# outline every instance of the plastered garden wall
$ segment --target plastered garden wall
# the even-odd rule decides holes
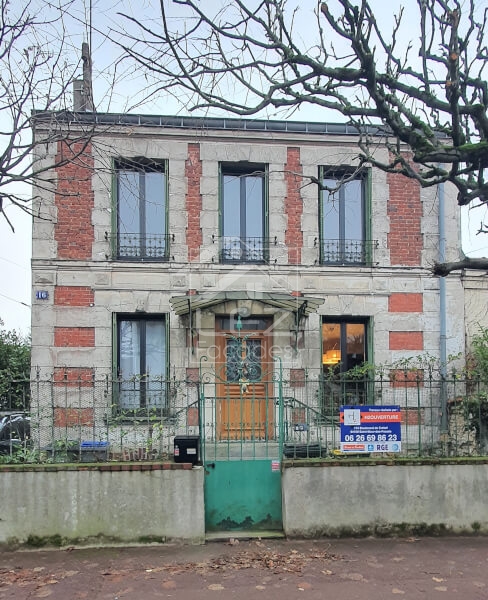
[[[347,462],[342,465],[332,462],[325,466],[310,463],[302,467],[294,466],[283,470],[283,524],[286,535],[310,537],[379,534],[383,535],[404,534],[411,532],[428,534],[449,533],[488,533],[488,464],[430,464],[354,466]]]
[[[108,464],[84,468],[61,466],[38,468],[0,470],[0,504],[2,508],[0,523],[0,544],[25,543],[34,538],[47,543],[56,536],[68,543],[79,543],[92,538],[96,543],[180,540],[194,542],[203,542],[204,532],[203,468],[175,468],[181,465],[142,464],[117,466]]]

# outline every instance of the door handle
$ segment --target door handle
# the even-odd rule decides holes
[[[215,469],[215,462],[210,462],[205,465],[206,468],[210,468]]]

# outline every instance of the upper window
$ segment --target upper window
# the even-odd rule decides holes
[[[269,247],[266,235],[267,230],[266,187],[266,166],[246,163],[245,168],[240,165],[221,164],[221,233],[220,258],[222,262],[244,263],[255,262],[259,263],[266,262],[269,258]]]
[[[119,316],[117,323],[117,365],[119,388],[118,400],[120,408],[125,411],[143,412],[149,410],[164,411],[167,407],[168,392],[167,387],[168,383],[167,379],[166,324],[164,316],[157,316],[140,318],[136,316]]]
[[[320,172],[320,179],[324,188],[320,191],[320,205],[319,209],[320,221],[320,260],[322,264],[356,265],[369,263],[370,259],[369,255],[370,249],[366,243],[365,200],[365,187],[366,181],[363,173],[357,175],[347,171],[338,171],[321,167]]]
[[[116,163],[117,207],[117,223],[116,254],[117,258],[131,260],[163,260],[169,257],[169,248],[167,230],[167,179],[165,162],[150,161],[146,159],[135,159],[130,161],[120,161]]]

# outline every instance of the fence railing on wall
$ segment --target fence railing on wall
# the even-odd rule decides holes
[[[207,405],[217,406],[220,399],[206,396],[215,392],[215,386],[201,386],[198,381],[140,379],[123,382],[106,377],[101,379],[58,380],[54,379],[2,382],[0,388],[0,462],[63,462],[103,460],[163,460],[172,456],[175,436],[200,434],[200,405],[203,398]],[[285,377],[271,394],[276,411],[275,424],[281,414],[285,446],[301,447],[301,456],[317,456],[317,447],[320,455],[335,456],[340,445],[339,409],[341,405],[398,405],[401,411],[402,455],[415,456],[488,456],[488,388],[485,381],[477,379],[426,377],[422,372],[392,371],[380,378],[345,378],[324,377],[322,372],[303,371],[301,376]],[[218,445],[218,428],[206,422],[202,435],[214,435],[213,443]],[[206,412],[205,420],[216,418],[216,411]],[[254,438],[250,440],[254,445],[262,440]]]

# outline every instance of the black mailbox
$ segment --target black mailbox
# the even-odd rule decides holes
[[[199,461],[199,435],[183,435],[174,437],[174,461],[178,463],[190,463],[195,466]]]

